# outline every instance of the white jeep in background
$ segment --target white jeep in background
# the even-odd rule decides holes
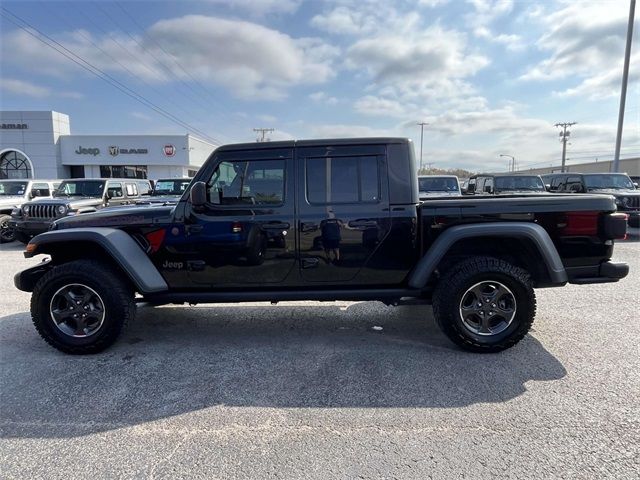
[[[10,215],[13,209],[18,208],[25,202],[29,201],[35,198],[51,198],[53,192],[60,184],[61,180],[41,180],[19,179],[5,179],[0,181],[0,243],[12,242],[15,238],[15,234],[14,230],[9,223],[11,219]]]

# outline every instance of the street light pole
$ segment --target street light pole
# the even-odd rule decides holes
[[[420,148],[419,169],[419,171],[422,170],[423,160],[423,134],[424,126],[429,125],[429,123],[423,122],[419,122],[416,124],[421,127]]]
[[[509,171],[511,172],[515,171],[515,157],[511,155],[505,154],[501,154],[498,156],[503,157],[507,157],[511,159],[509,163]]]
[[[613,165],[613,172],[619,172],[619,165],[622,134],[626,96],[629,68],[631,45],[632,44],[633,28],[636,0],[630,0],[629,22],[628,25],[623,73],[619,111],[615,150]]]

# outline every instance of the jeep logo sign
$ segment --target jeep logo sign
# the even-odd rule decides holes
[[[95,156],[100,154],[100,152],[99,148],[86,148],[79,146],[77,150],[75,150],[75,153],[81,155],[91,155]]]
[[[175,146],[171,144],[168,144],[163,147],[163,152],[165,156],[170,157],[174,156],[176,152],[176,150]]]

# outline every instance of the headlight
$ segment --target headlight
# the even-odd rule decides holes
[[[621,200],[621,204],[626,207],[628,207],[630,203],[630,198],[628,197],[622,197]]]
[[[30,206],[28,205],[26,205],[22,207],[23,212],[24,214],[28,214],[30,210]]]
[[[21,209],[17,207],[11,211],[11,215],[14,216],[20,216],[21,214]]]
[[[66,213],[67,209],[66,206],[62,205],[59,205],[57,208],[57,210],[58,214],[62,215]]]

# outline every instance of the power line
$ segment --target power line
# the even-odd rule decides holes
[[[183,106],[169,98],[152,85],[136,74],[116,58],[93,41],[91,38],[84,34],[82,30],[78,30],[75,32],[101,52],[112,60],[131,75],[157,94],[164,98],[165,101],[182,110],[185,114],[190,114]],[[57,14],[56,10],[46,7],[45,8],[59,19],[71,27],[71,24],[62,16]],[[138,62],[135,56],[125,48],[114,38],[111,39],[133,58]],[[82,12],[80,10],[79,13],[96,26],[94,22],[91,21],[89,17]],[[44,2],[37,2],[41,5],[44,6]],[[112,37],[107,34],[110,38]]]
[[[556,123],[555,126],[558,127],[562,127],[562,132],[560,132],[561,141],[563,146],[562,151],[562,161],[561,172],[565,172],[566,154],[566,145],[571,132],[566,129],[569,127],[576,124],[578,122],[567,122],[563,123]]]
[[[259,142],[263,142],[270,141],[270,139],[265,137],[266,133],[272,133],[274,130],[274,128],[253,128],[253,132],[261,133],[261,139],[260,137],[255,141]]]
[[[177,76],[173,70],[168,66],[151,51],[142,44],[138,39],[125,29],[122,29],[123,32],[146,53],[156,61],[166,75],[193,92],[193,93],[183,90],[181,93],[195,105],[207,113],[211,113],[203,104],[203,100],[199,94],[188,84],[184,80]],[[98,2],[94,5],[113,23],[119,28],[119,23],[113,18],[109,12],[102,8]]]
[[[56,51],[89,72],[116,88],[123,93],[155,111],[175,123],[183,127],[196,133],[200,136],[214,143],[220,143],[219,141],[200,130],[190,125],[179,118],[163,109],[125,85],[113,77],[70,50],[55,40],[42,32],[17,15],[13,13],[4,7],[0,7],[1,11],[0,14],[8,21],[24,31],[28,34]],[[22,25],[7,15],[10,15],[25,25]]]
[[[223,105],[215,97],[180,63],[176,57],[165,50],[160,43],[148,35],[142,34],[154,44],[169,58],[175,63],[182,72],[186,75],[208,96],[219,106]],[[115,1],[115,3],[123,12],[127,17],[133,23],[143,32],[145,30],[143,26],[138,23],[134,16],[130,14],[120,2]]]

